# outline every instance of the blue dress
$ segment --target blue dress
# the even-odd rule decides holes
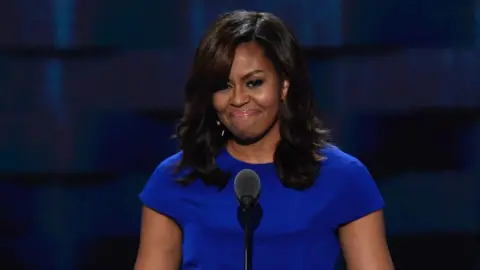
[[[278,179],[273,164],[248,164],[233,158],[225,149],[217,158],[217,166],[225,171],[231,172],[233,177],[242,169],[248,168],[257,172],[261,179],[262,188],[256,220],[253,243],[253,269],[298,270],[306,269],[325,270],[332,270],[340,253],[340,246],[337,231],[338,227],[382,208],[384,202],[374,181],[365,166],[357,159],[343,152],[335,146],[329,146],[322,150],[327,159],[315,184],[309,189],[301,191],[285,188]],[[184,188],[175,182],[171,170],[183,155],[179,152],[165,160],[158,166],[141,193],[140,198],[145,205],[171,218],[179,224],[183,232],[182,257],[182,269],[225,270],[243,269],[244,251],[244,236],[242,227],[237,214],[238,206],[233,186],[233,179],[221,192],[214,186],[208,187],[198,180]]]

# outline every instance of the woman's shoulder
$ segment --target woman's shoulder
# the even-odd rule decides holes
[[[358,188],[365,185],[370,186],[375,182],[368,168],[356,157],[342,150],[338,147],[333,145],[328,145],[322,149],[322,154],[325,159],[320,175],[325,180],[332,185],[337,186],[342,186],[342,188],[353,189]]]
[[[182,171],[178,171],[177,167],[181,161],[182,155],[181,151],[173,154],[160,161],[156,167],[151,174],[147,182],[145,189],[148,190],[155,190],[155,191],[168,189],[169,190],[176,189],[180,187],[180,185],[177,180],[184,176],[186,174]]]
[[[186,211],[183,206],[179,202],[187,195],[178,180],[178,174],[176,167],[181,160],[182,154],[181,152],[177,152],[161,161],[149,178],[139,196],[144,205],[175,220],[178,224],[182,224],[186,217]]]
[[[339,147],[332,144],[327,144],[321,151],[320,149],[320,153],[325,159],[325,163],[324,161],[325,166],[326,166],[338,169],[347,170],[351,169],[354,170],[360,167],[365,167],[363,163],[356,157],[340,149]]]
[[[173,173],[176,170],[174,170],[181,161],[183,153],[182,151],[179,151],[169,156],[164,159],[157,165],[156,170]]]
[[[344,224],[364,216],[383,207],[384,203],[383,199],[374,179],[367,168],[359,159],[335,146],[331,145],[323,149],[323,155],[327,158],[321,171],[319,182],[323,182],[322,187],[326,187],[335,194],[333,204],[335,209],[333,217],[337,222],[337,224]]]
[[[187,175],[188,171],[188,170],[184,169],[178,170],[178,167],[181,161],[182,161],[183,151],[179,151],[167,157],[160,161],[154,170],[152,177],[153,176],[161,176],[162,178],[177,179],[181,178]]]

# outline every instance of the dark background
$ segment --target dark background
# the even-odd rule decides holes
[[[132,269],[138,243],[141,204],[137,196],[157,164],[177,150],[175,141],[169,139],[182,108],[183,88],[196,44],[207,26],[219,13],[238,8],[268,11],[280,16],[293,28],[306,49],[320,112],[334,132],[334,142],[344,150],[360,158],[371,170],[387,203],[385,211],[389,245],[397,269],[480,269],[479,221],[480,133],[480,2],[471,0],[388,0],[256,1],[184,0],[170,1],[138,0],[17,0],[0,2],[0,200],[0,269],[78,270],[89,269]]]

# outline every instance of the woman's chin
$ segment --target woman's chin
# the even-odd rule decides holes
[[[234,136],[234,140],[238,143],[244,145],[246,145],[254,143],[260,140],[263,136],[260,134],[248,132],[237,132],[233,134]]]

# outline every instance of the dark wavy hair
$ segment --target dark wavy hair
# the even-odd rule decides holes
[[[223,188],[227,183],[231,175],[217,168],[215,159],[231,135],[228,131],[223,137],[216,123],[218,119],[213,106],[213,94],[224,86],[228,79],[236,48],[241,43],[255,41],[263,47],[265,55],[274,65],[279,75],[289,80],[290,84],[285,101],[280,108],[278,119],[281,138],[274,155],[274,161],[277,174],[284,186],[300,190],[310,187],[318,176],[323,158],[320,151],[327,143],[328,134],[315,114],[313,90],[310,84],[306,63],[303,57],[300,46],[293,34],[280,19],[269,13],[242,11],[235,11],[224,14],[210,27],[198,46],[189,78],[185,87],[185,101],[184,114],[177,128],[176,134],[180,141],[180,148],[183,152],[181,160],[177,167],[178,172],[186,169],[189,173],[178,181],[186,185],[199,178],[206,184]]]

